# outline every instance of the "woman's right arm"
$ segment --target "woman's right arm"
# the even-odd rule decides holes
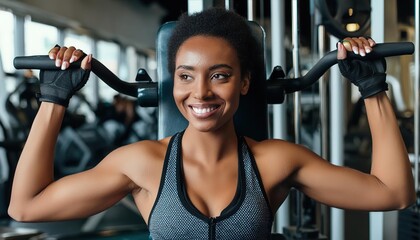
[[[132,190],[129,178],[118,167],[115,153],[111,154],[96,167],[87,171],[65,177],[54,182],[54,149],[65,111],[65,106],[69,98],[58,92],[54,93],[54,90],[48,90],[43,93],[41,88],[42,103],[35,119],[19,160],[14,177],[8,215],[19,221],[42,221],[72,219],[85,217],[101,211],[114,204]],[[60,54],[60,64],[71,59],[74,51],[60,51],[60,47],[52,50],[54,57]],[[82,68],[87,69],[89,66],[89,56],[82,61]],[[48,94],[52,92],[57,95],[53,96]],[[53,71],[48,74],[57,74]]]
[[[94,214],[103,210],[112,205],[129,193],[130,180],[117,169],[112,160],[112,155],[103,163],[95,168],[84,172],[65,177],[54,182],[54,150],[55,144],[63,117],[65,108],[56,104],[48,103],[42,103],[38,113],[34,121],[28,138],[21,155],[15,172],[9,209],[9,215],[17,221],[44,221],[80,218]]]
[[[58,134],[65,111],[65,107],[52,103],[42,103],[32,125],[31,130],[19,160],[14,177],[9,210],[9,215],[16,220],[23,220],[23,214],[27,212],[24,208],[29,205],[30,201],[39,194],[50,184],[54,181],[53,161],[54,149]]]

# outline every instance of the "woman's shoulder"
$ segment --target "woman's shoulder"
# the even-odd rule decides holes
[[[281,152],[286,153],[290,151],[294,150],[297,148],[299,148],[296,144],[289,142],[285,140],[277,139],[268,139],[260,141],[257,141],[251,138],[247,137],[245,137],[246,142],[250,148],[253,152],[258,152],[270,154],[271,153]]]
[[[257,141],[250,138],[245,138],[248,145],[256,161],[259,166],[265,165],[270,166],[274,166],[278,165],[283,167],[288,166],[289,168],[294,169],[298,166],[301,165],[303,160],[314,157],[314,155],[309,149],[304,146],[290,142],[285,140],[277,139],[269,139],[261,141]]]
[[[113,151],[113,154],[121,156],[124,156],[129,159],[137,157],[143,159],[158,158],[163,160],[168,146],[170,141],[170,137],[169,137],[158,140],[143,140],[123,146]]]
[[[171,138],[165,138],[160,140],[143,140],[120,147],[111,152],[100,164],[102,167],[106,168],[110,171],[116,171],[128,177],[133,182],[135,186],[139,186],[143,189],[154,189],[155,186],[159,181],[164,163],[167,148]]]
[[[273,189],[283,189],[288,189],[291,183],[289,180],[299,167],[299,159],[301,156],[300,146],[294,143],[278,139],[269,139],[261,141],[256,141],[250,138],[245,138],[251,152],[253,156],[267,193],[272,192]],[[281,194],[274,198],[284,199],[284,192],[280,191]]]
[[[152,164],[156,165],[157,164],[159,165],[163,163],[166,154],[166,150],[170,141],[170,137],[158,140],[143,140],[136,142],[117,148],[112,151],[101,161],[101,165],[102,165],[120,168],[128,168],[139,167],[146,168]]]

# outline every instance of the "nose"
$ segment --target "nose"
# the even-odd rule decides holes
[[[205,99],[209,98],[213,96],[213,93],[211,87],[211,83],[204,78],[202,78],[197,81],[196,82],[194,90],[194,97],[198,99]]]

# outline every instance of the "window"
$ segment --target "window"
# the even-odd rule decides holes
[[[25,21],[25,55],[46,55],[53,46],[58,43],[58,28],[48,25],[31,21]]]
[[[97,55],[96,59],[106,66],[108,69],[118,76],[119,74],[119,69],[120,49],[118,45],[114,43],[101,40],[97,42]],[[113,101],[113,97],[118,93],[110,87],[101,81],[99,83],[99,97],[101,100],[109,103]]]
[[[14,50],[14,17],[12,13],[4,10],[0,10],[0,23],[1,21],[0,28],[1,33],[0,36],[0,53],[1,61],[4,71],[9,72],[14,72],[15,70],[13,66]]]
[[[64,44],[66,46],[73,46],[84,51],[87,55],[88,54],[92,53],[93,40],[89,37],[85,35],[81,35],[76,33],[72,31],[66,31],[65,35]]]

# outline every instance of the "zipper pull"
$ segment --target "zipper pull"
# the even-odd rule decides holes
[[[210,224],[212,227],[215,223],[215,219],[217,218],[213,217],[210,217]]]

